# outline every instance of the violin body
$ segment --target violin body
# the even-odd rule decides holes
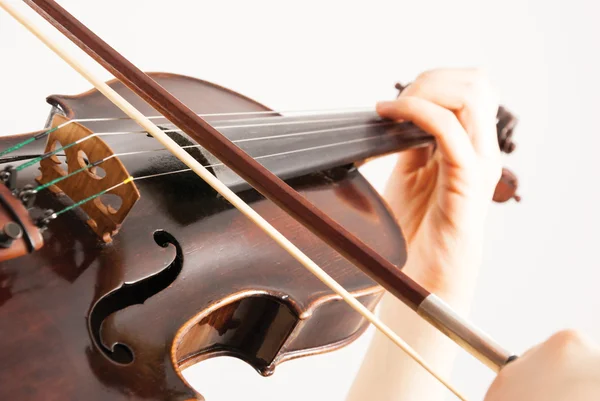
[[[141,196],[110,243],[99,240],[76,209],[51,223],[44,233],[44,246],[36,252],[0,263],[0,400],[158,400],[177,401],[203,398],[185,382],[180,370],[206,359],[226,355],[243,359],[263,375],[270,375],[278,363],[294,358],[330,351],[341,347],[359,337],[369,323],[357,313],[192,172],[153,177],[135,182]],[[380,196],[351,164],[290,178],[287,182],[314,204],[398,267],[406,261],[406,245],[400,229]],[[238,194],[352,294],[372,310],[382,295],[381,287],[284,212],[250,188]],[[150,76],[198,113],[215,113],[268,111],[266,107],[232,91],[196,79],[163,73]],[[124,116],[96,90],[76,96],[50,96],[53,111],[72,119]],[[174,157],[141,157],[121,158],[129,173],[134,177],[175,168],[181,165]],[[153,140],[145,135],[107,136],[106,141],[116,153],[134,152]],[[113,81],[110,85],[147,116],[159,114],[121,84]],[[94,132],[125,131],[135,129],[127,119],[88,124]],[[36,206],[60,210],[66,201],[50,190],[37,194]],[[43,153],[44,144],[35,142],[15,153],[16,158]],[[33,168],[19,172],[18,185],[32,184],[40,172]],[[23,135],[0,139],[2,149],[28,137]]]

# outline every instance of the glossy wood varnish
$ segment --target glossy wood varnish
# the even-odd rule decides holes
[[[180,369],[211,357],[228,354],[246,361],[264,375],[272,374],[277,364],[289,359],[337,349],[359,336],[368,326],[364,320],[250,222],[191,172],[136,181],[141,196],[112,242],[107,245],[91,231],[81,210],[68,213],[52,223],[44,234],[45,246],[35,253],[0,264],[0,400],[187,400],[201,397],[182,380]],[[355,168],[341,168],[288,180],[293,187],[314,204],[394,264],[403,264],[406,256],[403,235],[381,199]],[[369,308],[373,309],[383,292],[373,281],[302,226],[251,189],[240,194],[252,207],[298,246]],[[235,93],[203,81],[169,74],[152,74],[166,89],[201,113],[260,111],[268,108]],[[123,116],[121,112],[94,90],[78,96],[52,96],[47,100],[70,118]],[[150,158],[121,159],[133,177],[179,166],[177,160]],[[112,136],[106,140],[116,153],[138,149],[141,141],[153,141],[143,136]],[[60,210],[65,200],[47,190],[38,195],[37,206]],[[119,83],[110,84],[147,115],[158,114]],[[95,132],[134,129],[129,121],[87,124]],[[38,173],[32,167],[19,176],[19,185],[33,183]],[[34,144],[21,150],[16,156],[42,153],[43,144]],[[2,139],[1,148],[24,138],[23,136]]]
[[[400,270],[396,266],[325,212],[308,201],[290,186],[233,143],[224,135],[208,123],[185,103],[172,94],[133,64],[66,10],[53,0],[26,0],[28,4],[66,36],[140,97],[155,108],[196,142],[208,150],[265,196],[287,212],[292,217],[340,253],[406,305],[416,311],[421,303],[430,295],[427,290]]]
[[[22,228],[22,236],[13,240],[9,246],[4,247],[0,246],[0,260],[7,260],[17,258],[40,249],[43,245],[43,238],[39,229],[33,223],[27,210],[19,199],[13,196],[9,188],[0,183],[0,230],[3,230],[6,224],[11,223],[19,224]],[[0,289],[2,284],[0,280]]]

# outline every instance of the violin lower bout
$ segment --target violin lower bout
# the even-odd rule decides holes
[[[54,222],[45,234],[46,247],[27,256],[0,264],[0,281],[5,286],[0,291],[0,399],[39,400],[135,401],[148,400],[182,401],[203,398],[182,376],[182,369],[209,358],[226,355],[242,359],[266,376],[282,361],[339,349],[360,336],[369,325],[365,320],[240,213],[210,191],[180,183],[147,183],[139,187],[142,197],[112,244],[102,244],[91,230],[73,214]],[[381,199],[357,170],[341,170],[332,175],[321,173],[293,180],[292,184],[312,202],[398,265],[405,263],[405,245],[400,230]],[[251,190],[241,194],[246,201],[372,311],[382,293],[382,288],[277,207]],[[50,207],[57,207],[50,193],[38,200]]]

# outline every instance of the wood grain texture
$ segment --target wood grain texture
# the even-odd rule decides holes
[[[271,375],[282,361],[339,349],[360,336],[368,323],[191,172],[138,181],[140,197],[111,244],[102,242],[74,209],[51,223],[45,234],[45,246],[33,254],[0,263],[0,399],[31,401],[47,400],[126,401],[182,401],[202,398],[181,376],[181,369],[212,357],[231,355],[248,362],[262,375]],[[287,181],[297,190],[393,263],[401,266],[407,255],[401,231],[383,201],[356,169],[339,168]],[[370,309],[374,309],[384,290],[376,283],[254,189],[239,194]],[[267,110],[264,106],[207,82],[169,74],[152,74],[153,78],[177,96],[186,99],[196,111],[206,113]],[[50,96],[50,104],[72,118],[122,117],[122,113],[94,90],[80,96]],[[178,168],[177,159],[171,157],[122,158],[123,164],[133,177]],[[157,147],[153,137],[109,136],[105,141],[116,153]],[[150,116],[156,112],[119,82],[111,82],[111,86]],[[58,209],[65,205],[64,195],[40,192],[36,206]],[[131,130],[130,120],[119,120],[87,125],[98,132]],[[112,351],[126,346],[135,356],[130,363],[117,363]],[[31,144],[13,156],[43,154],[43,144]],[[24,170],[19,179],[20,186],[33,182],[38,173],[33,168]],[[0,139],[0,149],[16,140],[10,137]],[[100,330],[94,322],[101,320]]]
[[[28,4],[108,70],[140,97],[247,181],[258,191],[319,237],[399,299],[414,310],[430,293],[355,235],[298,193],[290,186],[262,166],[200,117],[196,113],[121,55],[53,0],[25,0]]]

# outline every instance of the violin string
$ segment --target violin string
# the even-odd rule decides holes
[[[348,107],[346,108],[316,109],[296,110],[285,110],[238,112],[208,113],[196,113],[200,117],[238,116],[254,115],[265,116],[273,115],[277,117],[290,117],[288,116],[278,116],[283,113],[310,116],[314,116],[324,114],[342,114],[362,112],[373,112],[376,110],[372,107]],[[130,117],[122,116],[124,117],[97,117],[76,119],[76,122],[101,122],[121,120],[131,120]],[[149,119],[167,119],[161,115],[156,115],[154,116],[145,116]]]
[[[150,153],[163,151],[167,151],[167,148],[117,153],[90,163],[72,172],[31,189],[32,193],[37,193],[42,190],[89,169],[96,167],[108,160],[115,157],[120,157]],[[287,156],[293,154],[302,152],[318,150],[336,146],[340,146],[373,140],[382,137],[379,135],[374,135],[369,137],[359,138],[352,140],[316,146],[275,153],[254,157],[255,160],[259,160],[279,156]],[[192,169],[182,169],[143,176],[134,177],[133,180],[138,180],[186,172]],[[206,168],[211,168],[225,166],[223,163],[213,163],[215,164],[203,165]],[[188,145],[180,147],[183,149],[198,148],[202,145]],[[400,133],[393,133],[388,136],[395,136],[400,135]],[[406,133],[417,132],[417,128]]]
[[[122,118],[77,118],[66,121],[55,127],[43,131],[19,143],[0,152],[0,157],[4,156],[17,150],[33,142],[46,137],[55,131],[68,125],[73,123],[118,120]],[[352,117],[347,117],[343,118],[332,118],[316,120],[289,121],[272,123],[254,124],[223,126],[214,126],[218,129],[235,128],[250,128],[264,126],[264,127],[282,125],[319,123],[347,121],[357,121],[364,120],[364,118]],[[213,124],[221,123],[228,123],[244,121],[264,120],[264,116],[257,118],[251,118],[215,121]],[[107,135],[111,134],[118,135],[125,133],[145,133],[145,131],[127,131],[125,132],[103,132],[102,135]],[[211,115],[237,115],[242,113],[219,113]],[[283,118],[288,118],[291,116],[273,116],[268,119]],[[208,113],[203,116],[210,116]],[[178,129],[177,131],[182,131]]]
[[[314,117],[318,116],[326,118],[326,120],[336,121],[335,120],[343,121],[364,118],[367,116],[379,116],[374,109],[370,112],[366,111],[353,113],[341,113],[306,115],[295,116],[293,115],[273,115],[265,117],[264,116],[248,118],[240,118],[220,120],[209,120],[209,124],[224,123],[253,122],[257,120],[262,121],[266,119],[271,122],[272,121],[282,120],[303,117]],[[320,120],[308,120],[299,120],[301,122],[305,121],[311,123]],[[368,113],[366,116],[358,117],[359,114],[365,114]],[[339,116],[348,115],[347,117],[337,117]],[[298,120],[293,120],[292,124]],[[172,125],[174,124],[168,122]]]
[[[323,133],[328,133],[340,131],[351,130],[361,128],[376,127],[380,127],[392,125],[396,125],[396,122],[381,122],[377,123],[362,124],[346,127],[331,128],[294,133],[274,135],[263,137],[249,138],[245,138],[237,140],[231,142],[238,143],[249,142],[262,140],[266,140],[279,139],[298,136],[308,136]],[[411,130],[411,132],[417,132],[420,130],[416,129],[415,130]],[[382,137],[381,135],[377,135],[378,137]]]
[[[117,184],[88,197],[77,202],[64,208],[57,212],[55,212],[51,215],[51,219],[55,219],[61,215],[84,204],[109,192],[114,190],[122,185],[126,184],[133,181],[133,177],[129,176],[123,181]]]
[[[13,152],[19,149],[28,144],[46,137],[53,132],[71,123],[71,120],[61,124],[53,128],[46,130],[31,137],[19,143],[0,152],[0,157]]]
[[[275,228],[264,218],[199,163],[189,154],[183,150],[157,126],[101,79],[94,74],[42,30],[5,0],[0,0],[0,6],[76,71],[90,82],[101,93],[144,128],[219,193],[244,215],[252,221],[264,232],[321,281],[326,285],[356,311],[364,317],[415,361],[460,399],[466,401],[465,397],[447,380],[436,372],[415,350],[384,323],[372,312],[318,265]]]
[[[213,125],[213,128],[218,129],[246,128],[265,127],[288,125],[305,124],[315,123],[336,122],[342,121],[346,122],[361,121],[365,122],[365,118],[348,118],[346,119],[335,119],[317,120],[295,121],[275,123],[252,124],[236,125]],[[112,135],[137,134],[147,134],[147,132],[142,130],[137,131],[111,131],[98,133],[98,135],[103,135],[107,136]],[[398,124],[397,122],[389,121],[384,121],[382,118],[377,120],[372,120],[371,124],[375,123]],[[183,130],[176,128],[164,130],[164,132],[182,132]],[[340,130],[346,128],[354,128],[358,126],[352,126],[348,127],[341,127],[335,129]],[[214,123],[233,122],[237,120],[230,120],[228,121],[219,121]],[[328,129],[322,129],[325,131]]]
[[[331,288],[339,295],[351,306],[406,353],[417,363],[433,376],[459,399],[462,401],[468,401],[451,383],[442,377],[407,343],[379,319],[342,286],[333,279],[315,263],[311,261],[314,267],[308,269]],[[116,189],[121,186],[134,181],[166,175],[193,171],[189,168],[174,171],[135,177],[129,176],[125,180],[95,194],[85,198],[54,213],[49,217],[53,220],[63,214]],[[323,148],[333,146],[380,138],[380,135],[367,138],[360,138],[353,140],[334,144],[330,144],[297,150],[255,157],[257,159]],[[72,174],[73,175],[90,168],[94,165],[98,165],[101,161],[97,161],[82,168]],[[222,163],[203,166],[207,168],[225,165]],[[119,155],[122,156],[133,154],[137,154],[139,152],[127,152]],[[299,249],[295,255],[296,256],[303,254]],[[117,154],[108,157],[102,160],[105,161]],[[200,145],[191,145],[190,147],[195,147]],[[308,260],[310,260],[307,256],[303,256]],[[395,133],[394,135],[400,135],[400,133]],[[53,185],[49,182],[47,186]],[[165,149],[157,149],[156,151]]]
[[[34,165],[41,161],[54,155],[73,146],[81,143],[99,135],[95,133],[91,134],[86,136],[68,144],[56,149],[47,152],[37,157],[33,158],[27,162],[23,163],[15,168],[17,172]]]
[[[135,181],[169,175],[193,171],[189,168],[134,177],[130,176],[125,180],[115,185],[101,191],[64,208],[57,212],[55,212],[50,216],[54,220],[59,216],[98,197],[110,192],[122,185]],[[98,166],[111,158],[161,151],[168,150],[163,148],[145,151],[129,152],[114,154],[107,157],[88,164],[70,173],[52,180],[44,184],[42,184],[30,190],[31,192],[35,194],[47,188],[82,172]],[[296,153],[327,148],[335,146],[339,146],[376,139],[382,138],[378,135],[369,137],[356,139],[347,141],[282,152],[275,153],[254,157],[255,160],[265,159],[271,157],[284,156]],[[225,165],[222,163],[213,163],[215,164],[203,165],[204,168],[213,168]],[[181,147],[184,149],[198,147],[201,145],[189,145]],[[391,134],[391,136],[401,135],[400,133]]]
[[[260,160],[280,156],[288,156],[288,155],[302,152],[318,150],[336,146],[340,146],[382,138],[379,136],[373,136],[371,137],[360,138],[343,142],[329,144],[316,146],[288,151],[275,153],[254,157],[255,160]],[[167,172],[143,176],[134,177],[134,180],[138,180],[160,176],[191,171],[191,169],[183,169],[170,172]],[[214,163],[216,164],[204,165],[205,168],[211,168],[225,166],[223,163]],[[192,145],[190,146],[184,146],[181,148],[197,147],[200,145]],[[390,135],[393,136],[400,135],[399,133]],[[138,152],[129,152],[133,154]],[[158,149],[162,151],[166,149]],[[144,154],[144,151],[139,152]]]
[[[314,135],[322,133],[327,133],[352,130],[360,128],[379,127],[399,124],[395,122],[386,122],[382,121],[376,123],[362,124],[350,126],[324,129],[309,131],[304,131],[285,134],[273,135],[251,138],[244,138],[236,140],[232,140],[233,143],[238,143],[258,141],[263,141],[293,137]],[[98,133],[95,135],[102,136],[137,134],[148,134],[144,131],[134,131],[130,132],[122,132]],[[164,130],[165,133],[181,132],[181,129],[174,129],[172,130]],[[419,132],[419,129],[407,130],[406,133],[410,133]]]
[[[234,143],[239,143],[262,140],[280,139],[290,137],[311,135],[361,128],[392,125],[397,124],[394,122],[382,122],[377,123],[356,125],[352,126],[300,132],[285,134],[253,138],[245,138],[231,141]],[[54,155],[75,145],[97,136],[112,135],[121,135],[132,134],[136,132],[127,132],[113,133],[115,132],[107,134],[105,133],[93,133],[88,135],[73,142],[53,150],[49,151],[22,164],[15,168],[17,172],[34,165],[41,161]],[[419,131],[415,129],[407,131],[407,133]],[[172,132],[176,130],[166,130],[165,132]],[[141,131],[136,134],[145,133],[145,131]]]
[[[217,129],[238,128],[250,128],[262,126],[271,126],[284,125],[301,124],[314,123],[335,122],[344,121],[348,122],[355,121],[362,121],[365,119],[357,118],[348,118],[346,119],[332,119],[303,121],[296,121],[276,123],[251,124],[241,125],[215,126],[213,127]],[[57,126],[42,132],[0,152],[0,157],[15,151],[32,142],[44,138],[53,132],[70,124],[81,120],[74,119],[65,122]],[[95,133],[95,135],[109,136],[113,135],[140,134],[147,134],[147,131],[114,131],[112,132],[105,132]],[[181,129],[171,129],[170,130],[166,130],[163,132],[181,132]],[[388,124],[394,124],[394,122],[386,122],[383,120],[375,120],[375,122],[380,122]],[[351,126],[346,128],[351,129],[356,127]],[[344,128],[337,128],[334,130],[341,130]],[[269,139],[269,137],[263,137],[262,139]],[[237,120],[228,120],[232,122]],[[326,133],[326,130],[321,131]]]
[[[72,172],[65,175],[52,180],[44,184],[39,185],[36,187],[30,190],[34,195],[40,191],[49,187],[78,174],[84,171],[97,167],[101,164],[108,160],[118,156],[117,154],[113,154],[105,158],[100,159],[94,162],[86,164],[86,165]]]

